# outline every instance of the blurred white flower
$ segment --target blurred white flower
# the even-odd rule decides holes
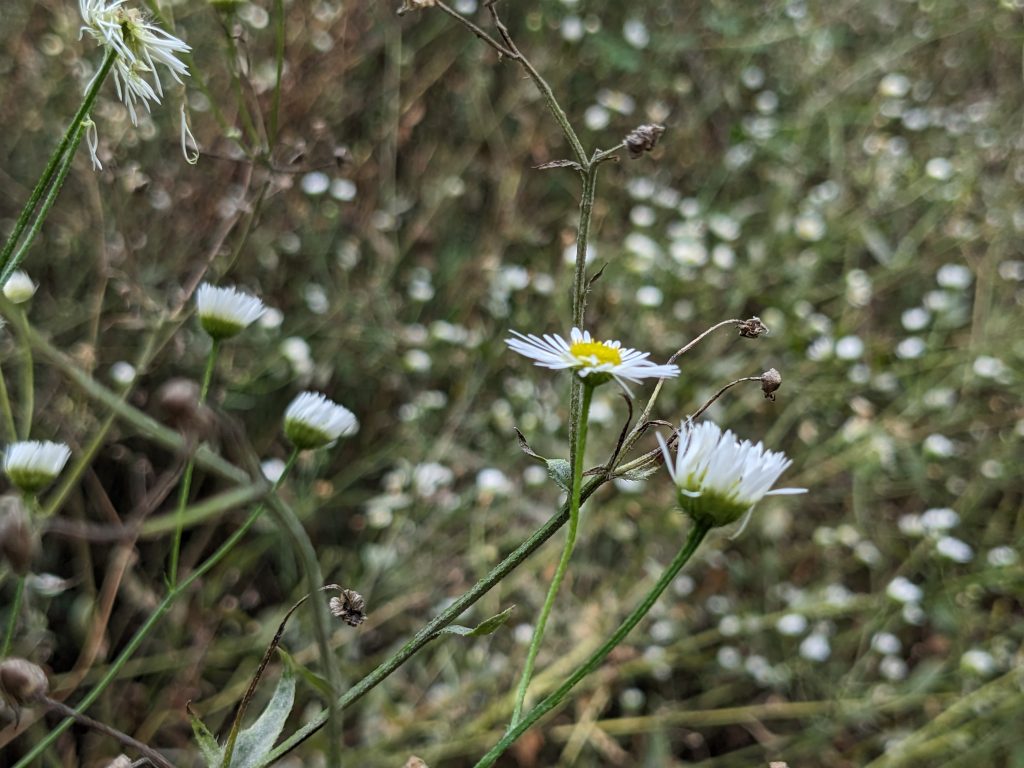
[[[294,399],[286,410],[284,420],[284,431],[289,440],[298,448],[303,450],[321,448],[341,437],[347,437],[358,432],[359,424],[354,414],[346,408],[332,401],[322,394],[313,392],[303,392]]]
[[[965,542],[952,536],[944,536],[936,542],[936,550],[939,555],[957,563],[966,563],[971,561],[974,556],[973,548]]]
[[[514,486],[502,470],[492,467],[488,467],[479,471],[476,478],[476,485],[479,492],[486,496],[502,496],[510,494],[514,490]]]
[[[886,594],[892,599],[901,603],[915,603],[921,600],[924,592],[916,585],[903,576],[898,576],[891,581],[886,589]]]
[[[824,661],[828,659],[831,654],[831,648],[828,638],[824,635],[816,633],[808,636],[801,642],[799,649],[800,654],[802,657],[811,661]]]
[[[505,340],[510,349],[535,361],[537,365],[555,370],[566,369],[572,370],[583,380],[596,385],[613,378],[628,392],[625,381],[638,382],[645,378],[669,378],[678,376],[679,370],[676,365],[660,365],[647,360],[649,354],[621,346],[619,341],[599,341],[591,337],[589,332],[573,328],[570,335],[571,343],[556,334],[545,334],[542,338],[532,334],[525,335],[512,330],[513,337]]]
[[[975,674],[981,676],[987,676],[992,674],[996,668],[996,663],[994,657],[986,651],[978,649],[972,649],[967,651],[961,656],[960,663],[961,669]]]
[[[12,273],[3,287],[4,296],[13,303],[20,304],[25,302],[32,298],[37,289],[36,285],[32,280],[27,273],[21,270],[17,270]]]
[[[263,315],[267,310],[260,299],[240,291],[233,287],[217,287],[204,282],[197,291],[196,298],[198,312],[203,329],[213,338],[219,340],[230,338],[238,334]]]
[[[761,442],[739,441],[731,431],[724,432],[712,421],[693,426],[684,422],[679,429],[679,444],[674,461],[666,441],[657,434],[666,466],[676,487],[679,506],[696,521],[715,527],[729,524],[743,517],[765,496],[806,493],[804,488],[771,489],[779,477],[792,463],[783,453],[767,451]]]
[[[63,469],[71,455],[70,449],[66,444],[46,441],[23,441],[9,444],[4,453],[3,468],[14,484],[25,493],[36,493],[55,479]]]

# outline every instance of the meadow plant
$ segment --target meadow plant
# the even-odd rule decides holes
[[[532,632],[504,734],[476,765],[491,766],[526,730],[568,697],[576,685],[599,666],[651,610],[712,529],[743,523],[763,496],[804,491],[773,488],[791,462],[785,456],[699,419],[712,403],[740,382],[759,382],[766,398],[773,401],[782,379],[776,370],[731,381],[690,414],[674,414],[672,423],[653,417],[659,393],[682,373],[680,359],[716,329],[731,328],[742,338],[756,339],[768,333],[760,318],[729,319],[714,324],[661,363],[618,341],[605,341],[583,328],[629,326],[625,317],[608,316],[588,323],[587,300],[605,271],[588,272],[587,257],[600,167],[626,156],[647,163],[665,130],[660,124],[640,124],[611,149],[587,151],[547,81],[515,43],[492,1],[484,4],[495,31],[490,33],[439,0],[409,0],[402,12],[436,9],[453,18],[503,58],[519,66],[532,81],[562,133],[571,157],[541,164],[542,171],[575,174],[581,186],[571,287],[571,317],[561,319],[570,336],[509,331],[506,347],[548,369],[568,372],[568,458],[544,458],[520,435],[523,452],[544,464],[564,503],[548,520],[362,679],[346,687],[337,665],[329,615],[354,629],[367,618],[367,601],[355,590],[324,582],[314,544],[288,500],[288,481],[297,465],[313,473],[319,454],[358,432],[361,422],[353,412],[316,391],[301,391],[284,410],[280,428],[291,449],[268,484],[256,452],[235,419],[210,407],[212,381],[222,347],[270,314],[260,297],[203,281],[230,231],[244,220],[247,235],[272,181],[268,180],[249,211],[232,219],[199,274],[180,291],[178,306],[163,314],[154,340],[128,374],[114,377],[121,389],[114,393],[32,327],[22,307],[37,287],[18,267],[52,207],[84,135],[95,167],[100,169],[96,128],[90,116],[104,78],[113,71],[117,94],[134,124],[164,97],[161,71],[179,85],[190,72],[183,59],[192,49],[124,0],[80,0],[81,30],[103,50],[103,61],[4,246],[0,279],[5,297],[0,307],[13,324],[24,355],[20,388],[22,424],[15,424],[6,383],[1,391],[7,441],[3,469],[22,495],[23,507],[7,511],[0,526],[5,557],[18,577],[14,603],[9,607],[0,682],[16,717],[15,732],[32,724],[22,710],[57,713],[64,719],[26,750],[16,765],[26,766],[49,750],[73,722],[93,730],[158,766],[174,764],[167,754],[85,714],[106,689],[130,676],[129,662],[196,584],[225,560],[269,509],[273,523],[297,552],[309,589],[285,616],[238,703],[225,741],[219,740],[190,705],[189,714],[199,752],[209,766],[267,766],[289,753],[322,727],[331,729],[328,751],[331,764],[341,764],[340,716],[423,648],[442,637],[476,638],[494,633],[507,623],[511,607],[471,628],[454,624],[456,620],[565,525],[566,539]],[[35,552],[34,536],[58,529],[69,492],[87,474],[115,419],[172,453],[178,462],[109,536],[130,548],[143,531],[168,536],[163,591],[105,669],[90,679],[90,690],[72,708],[49,694],[49,682],[41,666],[18,655],[22,594]],[[665,462],[680,507],[692,524],[672,559],[616,630],[538,703],[529,695],[547,624],[572,561],[584,504],[604,484],[652,478]],[[33,353],[44,359],[109,414],[81,446],[30,440],[34,404]],[[162,424],[131,401],[139,376],[172,338],[188,336],[189,298],[194,295],[198,324],[209,344],[200,385],[184,380],[166,382],[160,400],[170,418]],[[598,466],[587,469],[585,455],[595,389],[613,381],[621,391],[629,412],[613,450]],[[308,598],[336,591],[329,601],[315,601],[314,626],[324,677],[312,675],[280,648],[289,618]],[[244,118],[248,159],[273,168],[283,61],[283,4],[278,4],[278,51],[273,106],[266,126]],[[228,536],[189,561],[182,556],[188,528],[237,508],[249,510]],[[296,700],[296,680],[310,679],[329,704],[278,743]],[[266,668],[280,651],[284,670],[262,714],[246,728],[242,720]],[[232,484],[228,491],[193,500],[193,477],[197,467]],[[172,514],[147,521],[176,486],[179,494]],[[633,386],[653,388],[635,420]],[[181,107],[182,147],[191,163],[187,120]],[[64,479],[42,503],[36,498],[63,475]],[[653,432],[659,444],[636,450]],[[96,533],[89,527],[75,530],[85,537]],[[175,755],[180,765],[193,760],[192,756]]]

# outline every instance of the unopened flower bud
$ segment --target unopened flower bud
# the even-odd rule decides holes
[[[16,575],[23,576],[29,571],[36,551],[36,540],[28,513],[21,499],[17,496],[8,494],[0,497],[0,556],[8,562]]]
[[[658,140],[665,130],[664,126],[657,124],[644,124],[632,130],[626,137],[624,141],[630,157],[634,159],[641,157],[644,153],[652,151],[655,147]]]
[[[24,659],[18,658],[8,658],[0,662],[0,692],[8,703],[14,708],[33,704],[48,693],[49,687],[45,672],[37,665]]]
[[[7,281],[3,286],[3,293],[7,299],[16,304],[20,304],[25,302],[32,298],[37,289],[36,285],[32,280],[27,273],[21,270],[16,270],[10,276]]]
[[[329,602],[329,608],[332,614],[341,619],[351,626],[358,626],[366,620],[365,601],[361,595],[353,590],[343,589],[340,596],[332,597]]]
[[[738,325],[739,335],[746,338],[757,338],[763,335],[767,335],[770,331],[764,324],[759,317],[754,316]]]
[[[781,375],[776,369],[772,368],[761,375],[762,390],[766,399],[773,401],[775,400],[775,393],[781,385],[782,379]]]

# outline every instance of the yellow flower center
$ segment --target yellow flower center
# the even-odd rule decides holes
[[[620,365],[622,360],[618,349],[599,341],[575,342],[570,347],[570,353],[576,358],[591,364],[603,364]]]

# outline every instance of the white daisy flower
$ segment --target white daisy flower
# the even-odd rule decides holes
[[[238,334],[259,318],[266,312],[266,308],[260,299],[231,287],[217,287],[204,282],[197,290],[196,301],[201,324],[204,330],[213,338],[219,340],[230,338]]]
[[[149,102],[159,103],[164,91],[157,70],[157,65],[162,65],[177,83],[182,84],[181,75],[189,76],[188,68],[177,56],[192,49],[183,41],[149,22],[140,10],[125,7],[126,0],[79,0],[80,12],[84,23],[80,33],[88,33],[101,46],[117,53],[114,71],[118,94],[129,110],[135,125],[138,119],[133,105],[137,99],[149,110]],[[143,78],[151,74],[152,85]]]
[[[284,420],[284,431],[289,440],[298,448],[304,450],[320,448],[325,446],[341,437],[347,437],[358,432],[359,424],[355,415],[346,408],[332,401],[322,394],[306,391],[297,396],[286,409]]]
[[[15,304],[20,304],[30,300],[36,291],[37,287],[27,273],[21,270],[17,270],[12,273],[3,287],[4,296]]]
[[[23,441],[9,444],[4,452],[3,468],[14,484],[25,493],[36,493],[57,478],[70,457],[71,452],[68,446],[62,443],[33,441]]]
[[[674,461],[665,439],[657,435],[669,473],[677,487],[677,496],[680,507],[696,521],[716,527],[732,523],[744,516],[766,495],[803,494],[807,489],[794,488],[770,489],[780,476],[792,463],[784,454],[766,450],[761,442],[739,441],[731,431],[724,432],[714,423],[707,421],[693,427],[685,422],[679,428],[679,445]]]
[[[582,379],[596,385],[613,378],[628,392],[626,381],[638,382],[646,378],[667,378],[679,376],[679,368],[674,365],[659,365],[647,359],[650,353],[622,347],[619,341],[600,341],[592,338],[589,332],[573,327],[569,343],[559,335],[547,334],[541,337],[532,334],[526,335],[511,330],[513,337],[505,340],[510,349],[535,361],[537,365],[556,370],[571,369]]]

